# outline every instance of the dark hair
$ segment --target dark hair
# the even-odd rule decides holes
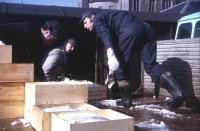
[[[64,30],[63,26],[55,20],[52,20],[48,21],[43,25],[40,27],[45,30],[49,30],[56,33],[58,35],[64,34],[65,33]]]
[[[75,39],[71,38],[70,38],[66,40],[65,43],[65,44],[69,43],[75,45],[73,46],[77,47],[77,43]]]

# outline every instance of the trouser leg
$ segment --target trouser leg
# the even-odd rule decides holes
[[[130,98],[130,92],[129,85],[128,81],[124,80],[120,80],[122,81],[118,81],[119,90],[120,92],[121,100],[119,101],[117,101],[117,105],[121,105],[127,108],[130,108],[132,106],[132,102]]]

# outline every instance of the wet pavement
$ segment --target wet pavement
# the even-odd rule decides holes
[[[151,97],[146,97],[144,98],[139,98],[134,100],[133,103],[135,106],[129,109],[118,106],[115,105],[116,100],[106,100],[90,102],[90,104],[94,105],[101,108],[109,108],[128,115],[134,117],[134,130],[137,131],[200,131],[200,113],[193,113],[190,108],[180,107],[179,109],[171,111],[166,109],[163,103],[163,101],[156,100]],[[28,122],[27,123],[25,119],[19,119],[15,118],[17,119],[8,119],[0,120],[0,131],[34,131],[34,130]]]
[[[200,131],[200,113],[193,113],[191,109],[189,108],[183,107],[179,107],[181,108],[171,111],[166,109],[165,105],[164,105],[163,101],[156,100],[151,97],[147,97],[145,98],[140,98],[133,101],[135,105],[135,106],[129,109],[121,107],[116,106],[115,101],[117,100],[106,100],[98,102],[94,102],[90,104],[92,104],[102,108],[110,108],[117,111],[128,115],[134,117],[134,127],[135,131]]]

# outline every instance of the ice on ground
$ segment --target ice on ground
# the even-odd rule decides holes
[[[155,105],[151,104],[149,105],[137,105],[136,104],[135,109],[142,109],[150,111],[157,114],[161,115],[165,118],[170,118],[171,119],[183,116],[179,114],[177,114],[174,112],[168,111],[170,110],[162,109],[159,105]]]
[[[134,125],[140,128],[144,128],[147,129],[156,130],[169,131],[169,130],[166,125],[163,121],[160,121],[160,122],[153,119],[152,119],[149,121],[140,122]]]
[[[111,100],[102,100],[98,102],[98,103],[107,107],[117,107],[116,101],[118,100],[114,100],[110,99]]]
[[[11,121],[11,126],[15,126],[19,124],[22,124],[24,128],[25,127],[31,126],[30,125],[30,124],[26,119],[22,118],[21,118],[17,120],[16,120],[12,122]]]

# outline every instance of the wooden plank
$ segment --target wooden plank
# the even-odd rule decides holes
[[[33,106],[32,112],[31,123],[32,126],[35,130],[40,131],[51,131],[51,113],[62,112],[80,111],[93,110],[99,110],[99,108],[93,106],[85,103],[81,104],[67,104],[49,105],[43,105]]]
[[[94,83],[92,83],[88,85],[88,99],[89,101],[96,100],[100,100],[108,98],[107,97],[107,87],[106,86]]]
[[[0,82],[22,82],[33,81],[34,79],[34,68],[33,64],[0,64]]]
[[[17,100],[15,101],[0,101],[0,119],[12,118],[16,118],[23,117],[24,111],[24,101],[20,100],[19,101]]]
[[[52,113],[51,130],[52,131],[89,131],[87,130],[92,131],[133,131],[134,122],[133,117],[128,116],[118,112],[108,109],[101,109],[103,110],[90,111],[74,112],[56,113]],[[82,116],[86,113],[93,113],[97,115],[106,119],[105,121],[98,121],[86,122],[78,123],[80,122],[74,123],[69,123],[68,120],[70,118]]]
[[[0,45],[0,63],[12,63],[12,46],[10,45]]]
[[[25,112],[24,117],[28,120],[30,121],[32,108],[33,105],[50,104],[56,104],[75,103],[86,103],[88,100],[88,84],[86,83],[71,83],[71,84],[63,82],[27,82],[25,85]]]
[[[5,101],[12,100],[24,100],[25,90],[25,83],[23,82],[18,82],[20,83],[14,82],[1,82],[0,85],[0,101],[7,100]]]

